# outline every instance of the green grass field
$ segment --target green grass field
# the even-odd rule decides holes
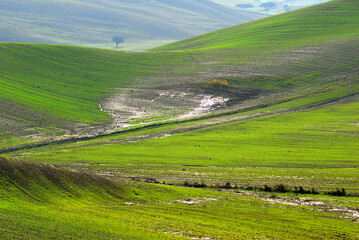
[[[204,181],[214,185],[217,181],[224,182],[228,180],[235,184],[245,186],[249,185],[260,186],[264,184],[276,184],[282,182],[291,185],[299,185],[327,190],[344,187],[355,193],[359,193],[358,184],[358,133],[358,97],[353,97],[350,102],[309,111],[261,117],[250,120],[240,121],[172,135],[164,138],[133,141],[128,136],[110,137],[77,144],[78,145],[50,146],[23,157],[34,160],[58,164],[72,165],[83,164],[91,169],[118,174],[122,176],[151,176],[167,182],[182,182],[187,179],[194,181]],[[149,130],[138,133],[139,136],[157,135],[161,132],[170,132],[173,127],[166,127],[161,130]],[[125,139],[123,143],[113,143],[118,139]],[[333,174],[339,179],[333,180]]]
[[[55,137],[92,134],[110,130],[111,115],[101,110],[101,105],[110,97],[116,95],[116,88],[134,87],[139,88],[157,88],[172,91],[180,88],[189,91],[203,91],[202,84],[215,78],[229,81],[230,86],[229,93],[240,94],[241,89],[259,92],[261,96],[278,91],[278,102],[284,97],[315,95],[319,92],[344,87],[347,93],[356,91],[357,83],[352,90],[351,82],[357,82],[359,45],[356,37],[357,21],[356,12],[358,6],[345,2],[333,2],[218,31],[182,42],[174,43],[180,48],[185,46],[186,50],[174,51],[122,52],[64,46],[33,44],[0,44],[0,62],[1,106],[5,119],[1,121],[2,136],[0,143],[1,148],[51,139]],[[306,36],[298,37],[288,28],[298,26],[306,34],[313,36],[312,40]],[[153,119],[165,119],[173,115],[160,112],[153,116],[141,118],[149,121]],[[197,38],[207,43],[194,48],[190,47]],[[319,32],[309,23],[317,21],[321,27]],[[169,45],[157,50],[176,49]],[[223,95],[228,93],[218,90],[215,94]],[[277,42],[267,39],[268,35],[278,40]],[[317,95],[319,101],[326,96]],[[328,15],[338,16],[328,20]],[[132,119],[135,124],[143,121]],[[294,33],[300,33],[297,28]],[[288,94],[288,89],[294,92]],[[340,77],[345,73],[345,78]],[[299,102],[305,102],[304,98]],[[340,13],[346,11],[345,15]]]
[[[109,97],[113,88],[131,85],[134,79],[143,77],[147,74],[152,74],[172,65],[178,64],[187,59],[180,54],[171,54],[172,62],[168,63],[167,59],[169,54],[159,54],[131,53],[85,48],[50,45],[14,44],[1,44],[2,75],[1,82],[1,97],[16,102],[40,113],[63,119],[69,119],[80,122],[99,123],[108,120],[109,115],[100,111],[98,104],[102,98]]]
[[[0,147],[13,146],[17,144],[23,144],[57,136],[72,135],[87,132],[91,134],[91,128],[106,125],[111,121],[111,115],[101,110],[100,104],[115,93],[114,89],[122,87],[147,87],[152,84],[154,80],[146,80],[151,76],[167,71],[176,72],[176,68],[188,62],[189,55],[179,53],[162,53],[156,54],[122,52],[96,49],[51,45],[2,43],[0,47],[0,84],[1,88],[0,93],[2,113],[1,131],[4,136],[0,142]],[[34,136],[32,139],[26,136]]]
[[[99,239],[169,239],[206,238],[204,237],[225,239],[242,238],[284,238],[299,239],[310,238],[314,239],[339,237],[350,238],[355,238],[359,232],[355,228],[356,224],[349,221],[340,219],[340,215],[330,213],[313,211],[305,207],[287,206],[232,194],[199,189],[194,189],[166,186],[154,186],[149,184],[137,183],[129,185],[110,181],[103,178],[38,164],[21,162],[9,159],[1,158],[1,167],[2,179],[0,205],[1,226],[2,232],[0,237],[13,239],[30,238],[46,239],[51,238],[69,239],[74,238]],[[9,173],[9,169],[14,170],[14,174]],[[32,175],[31,181],[26,180]]]
[[[359,3],[347,0],[336,0],[324,4],[233,27],[143,52],[119,52],[53,45],[13,44],[0,44],[0,57],[1,115],[0,148],[23,146],[28,143],[51,141],[44,145],[32,145],[6,153],[0,160],[0,239],[69,239],[74,238],[99,239],[359,239],[359,136],[359,45],[358,30]],[[129,128],[110,131],[111,116],[98,107],[108,99],[124,92],[130,96],[119,105],[134,100],[135,92],[139,89],[139,99],[153,100],[164,92],[183,92],[186,99],[189,93],[227,97],[231,100],[226,107],[187,119],[168,119],[170,113],[134,118]],[[74,139],[70,142],[51,142],[59,137],[84,136],[73,126],[83,126],[82,130],[88,128],[88,139]],[[270,188],[284,186],[291,191],[265,191],[264,185]],[[179,108],[187,103],[179,100],[170,107]],[[90,130],[96,127],[107,127],[108,132]],[[300,186],[310,193],[295,192]],[[31,131],[40,131],[44,135],[30,135]],[[227,83],[218,87],[214,82]],[[345,194],[334,196],[336,192]]]

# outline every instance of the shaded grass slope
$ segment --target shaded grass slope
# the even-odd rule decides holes
[[[52,165],[30,162],[26,162],[19,160],[0,156],[1,199],[16,199],[24,201],[55,204],[61,200],[68,199],[68,201],[78,199],[93,201],[123,201],[129,197],[130,188],[124,184],[113,182],[102,177],[87,173],[69,170]]]

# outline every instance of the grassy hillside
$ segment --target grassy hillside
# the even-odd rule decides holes
[[[274,204],[261,200],[226,193],[222,193],[206,190],[152,185],[140,183],[135,183],[130,186],[108,180],[101,177],[67,170],[48,165],[26,162],[0,157],[0,178],[2,182],[0,190],[0,214],[2,221],[2,230],[1,237],[16,239],[27,238],[46,239],[50,238],[61,239],[83,238],[90,239],[180,239],[214,237],[223,239],[264,237],[269,238],[315,238],[337,236],[355,237],[358,232],[354,229],[355,223],[340,219],[338,214],[319,212],[314,213],[308,209]],[[288,227],[294,231],[287,231]],[[227,221],[223,222],[224,217]]]
[[[12,44],[1,44],[0,58],[2,62],[1,71],[1,97],[16,102],[41,113],[64,119],[70,119],[81,122],[100,123],[109,118],[105,113],[100,111],[98,104],[102,99],[109,96],[113,88],[131,85],[134,79],[159,71],[166,65],[166,55],[139,53],[116,52],[84,48],[48,45]]]
[[[93,201],[125,201],[130,191],[131,193],[131,188],[125,184],[115,183],[103,178],[89,174],[67,170],[55,166],[21,161],[19,160],[0,157],[1,171],[1,182],[2,187],[1,195],[2,199],[16,199],[31,202],[56,204],[59,199],[68,199],[69,201],[73,199],[79,199]]]
[[[236,111],[244,106],[259,108],[263,105],[283,103],[280,108],[289,108],[334,100],[357,92],[358,55],[357,26],[358,4],[345,1],[336,1],[230,28],[158,48],[162,51],[137,52],[117,52],[65,46],[29,44],[1,44],[0,58],[2,63],[0,74],[2,116],[0,145],[4,148],[65,135],[91,134],[114,130],[119,127],[114,123],[124,121],[117,116],[135,116],[130,122],[137,123],[168,119],[184,115],[198,106],[205,96],[217,96],[229,99],[226,104],[228,111]],[[227,87],[218,87],[210,85],[215,79],[228,83]],[[186,50],[164,52],[162,49],[181,49],[186,46]],[[105,112],[100,110],[107,104],[111,110]],[[315,26],[321,26],[318,32]],[[319,24],[314,26],[311,21]]]
[[[344,38],[358,35],[359,27],[358,20],[359,5],[355,2],[347,0],[335,0],[330,2],[271,17],[232,27],[210,33],[178,42],[156,48],[156,50],[178,50],[183,49],[187,50],[192,49],[204,50],[217,49],[236,49],[236,52],[249,51],[258,53],[263,51],[266,52],[274,52],[307,45],[315,45],[324,41],[338,38],[342,39]]]
[[[141,53],[117,52],[63,46],[20,44],[1,44],[1,57],[5,65],[0,72],[1,95],[2,117],[1,138],[4,147],[24,145],[24,140],[19,138],[23,124],[29,128],[63,129],[77,133],[77,129],[66,127],[72,123],[82,124],[85,129],[102,123],[114,132],[117,127],[106,125],[111,119],[99,108],[112,105],[112,120],[128,112],[153,112],[148,115],[138,115],[138,121],[146,124],[91,138],[34,145],[7,154],[23,161],[0,156],[0,217],[2,221],[3,235],[7,238],[29,237],[39,239],[57,238],[116,239],[325,239],[354,239],[358,238],[359,195],[358,146],[359,120],[359,65],[358,2],[341,0],[237,26]],[[169,120],[168,111],[181,108],[184,112],[204,108],[207,103],[216,98],[228,99],[224,105],[214,107],[203,115]],[[23,134],[33,141],[45,141],[40,136],[30,136]],[[155,119],[168,121],[152,123]]]
[[[185,54],[156,54],[120,52],[67,46],[2,43],[0,47],[0,79],[1,117],[1,124],[2,139],[11,141],[14,136],[35,136],[35,138],[68,134],[73,134],[86,131],[90,134],[91,126],[107,123],[111,121],[111,116],[101,110],[100,104],[107,98],[112,96],[115,88],[133,86],[148,86],[152,81],[145,79],[155,73],[159,75],[164,69],[175,72],[174,68],[182,65],[190,57]],[[133,81],[142,77],[143,81]]]
[[[53,0],[49,1],[37,0],[26,1],[22,0],[10,1],[6,0],[0,3],[0,42],[20,42],[64,44],[112,49],[116,45],[110,41],[113,37],[118,35],[125,38],[125,43],[120,45],[121,49],[140,50],[160,45],[225,27],[257,19],[265,15],[241,12],[226,8],[210,1],[201,1],[191,0],[181,1],[181,5],[174,1],[130,1],[126,0],[118,1],[113,0],[105,1],[89,1],[79,0],[75,1]]]
[[[283,182],[292,186],[301,185],[307,188],[315,188],[321,191],[328,191],[337,188],[344,188],[353,193],[359,193],[358,184],[358,131],[358,95],[340,101],[336,104],[319,109],[306,110],[303,108],[294,113],[278,113],[271,116],[265,116],[252,119],[232,122],[208,127],[201,127],[197,130],[188,130],[199,126],[194,123],[186,126],[183,132],[175,130],[177,126],[165,126],[159,129],[144,130],[134,134],[126,134],[90,141],[75,145],[71,144],[41,148],[29,155],[20,153],[14,154],[30,159],[69,166],[85,167],[92,170],[116,174],[123,176],[153,177],[167,182],[182,183],[186,180],[215,184],[221,182],[229,181],[236,185],[245,187],[250,185],[259,187],[264,184],[276,184]],[[256,113],[250,110],[239,115],[243,117]],[[168,137],[160,137],[167,133]],[[146,136],[151,136],[142,140]]]

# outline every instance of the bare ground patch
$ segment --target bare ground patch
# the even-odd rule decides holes
[[[101,110],[112,115],[113,119],[108,131],[111,131],[133,125],[147,123],[151,123],[163,120],[167,120],[180,119],[197,116],[225,107],[229,98],[214,95],[206,93],[187,90],[159,89],[146,88],[122,88],[116,90],[117,94],[99,105]]]
[[[256,193],[245,191],[236,191],[238,192],[228,191],[230,192],[244,196],[248,196],[257,198],[273,203],[284,204],[298,206],[309,206],[311,210],[317,211],[321,211],[339,213],[345,216],[343,217],[354,222],[359,223],[359,209],[355,208],[335,205],[335,202],[333,202],[333,205],[324,200],[312,198],[302,197],[287,197],[275,195],[268,195]]]

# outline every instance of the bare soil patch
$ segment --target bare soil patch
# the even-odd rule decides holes
[[[221,96],[216,96],[212,94],[202,92],[187,90],[159,89],[147,88],[122,88],[116,90],[117,94],[103,102],[99,106],[101,110],[108,113],[114,117],[108,131],[111,131],[137,124],[152,123],[157,121],[179,119],[197,116],[225,107],[229,98]]]

